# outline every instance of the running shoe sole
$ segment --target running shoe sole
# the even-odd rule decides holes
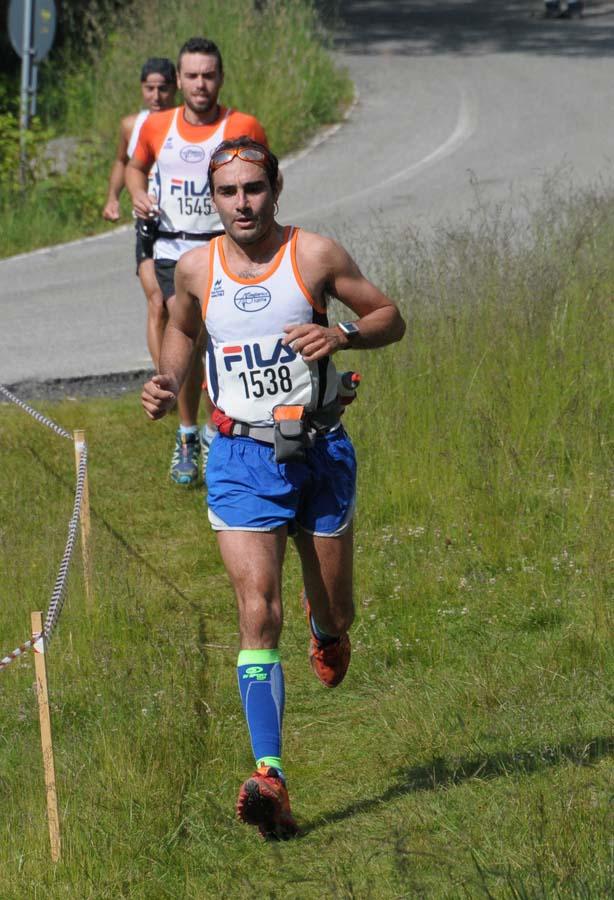
[[[262,838],[274,840],[287,840],[299,834],[298,826],[292,816],[281,809],[281,803],[275,791],[268,787],[264,780],[251,777],[242,786],[239,793],[236,810],[239,820],[247,824],[257,826]]]

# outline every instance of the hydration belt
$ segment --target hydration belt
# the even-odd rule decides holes
[[[196,233],[181,231],[170,231],[158,230],[156,233],[156,238],[163,238],[175,240],[175,239],[201,241],[209,241],[225,232],[223,230],[211,232],[202,232]]]
[[[278,463],[303,460],[305,451],[315,443],[316,438],[337,428],[340,424],[341,404],[337,399],[323,407],[313,411],[305,411],[304,406],[277,405],[273,410],[274,425],[270,426],[257,426],[234,420],[215,408],[211,418],[221,434],[231,437],[248,437],[272,445],[275,449],[275,456]]]
[[[274,425],[268,426],[257,426],[235,420],[227,416],[219,408],[214,408],[212,415],[212,420],[221,434],[231,437],[249,437],[270,444],[274,444]],[[310,431],[314,431],[318,436],[334,429],[340,422],[341,409],[340,402],[336,399],[320,409],[309,412],[304,412],[302,418]],[[275,410],[291,409],[295,410],[300,409],[304,411],[304,407],[284,407],[280,405]]]

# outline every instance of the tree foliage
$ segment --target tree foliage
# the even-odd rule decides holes
[[[66,54],[92,58],[103,44],[108,34],[116,25],[120,16],[126,15],[134,4],[134,0],[55,0],[57,12],[57,30],[51,57]],[[20,59],[11,46],[8,36],[8,28],[1,28],[0,33],[0,73],[9,76],[16,76],[20,68]],[[0,22],[7,23],[10,0],[0,0]]]

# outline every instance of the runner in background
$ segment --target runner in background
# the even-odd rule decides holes
[[[175,67],[171,60],[164,58],[149,58],[141,68],[141,90],[145,108],[139,112],[125,117],[121,120],[119,141],[115,160],[111,169],[107,199],[102,215],[107,221],[118,221],[120,217],[120,195],[124,186],[126,166],[135,149],[142,124],[151,112],[159,112],[174,106],[177,87]],[[137,219],[136,238],[136,270],[147,300],[147,345],[155,367],[158,368],[163,332],[168,317],[162,292],[156,278],[153,260],[153,239],[141,230]]]
[[[135,151],[126,170],[126,186],[131,193],[136,214],[144,220],[157,223],[154,256],[156,274],[169,310],[174,300],[174,273],[177,262],[184,253],[207,242],[224,231],[219,216],[211,202],[207,173],[211,153],[222,140],[246,135],[266,145],[267,141],[264,129],[254,117],[220,105],[218,99],[224,78],[222,57],[216,44],[204,38],[196,37],[188,40],[180,50],[177,67],[179,87],[183,93],[184,105],[149,117],[142,127]],[[215,431],[208,422],[200,434],[197,423],[203,377],[202,345],[194,347],[193,360],[178,397],[179,424],[170,469],[171,479],[180,484],[193,485],[199,480],[199,462],[204,469],[209,445]],[[153,196],[147,191],[147,172],[156,164],[156,189]]]
[[[581,17],[583,13],[584,3],[579,0],[568,0],[565,9],[562,9],[560,0],[545,0],[545,14],[546,18],[574,18]]]

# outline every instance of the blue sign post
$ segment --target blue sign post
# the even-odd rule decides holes
[[[10,40],[15,51],[22,59],[20,102],[21,159],[21,181],[23,186],[25,182],[25,132],[29,125],[30,117],[36,114],[36,96],[38,77],[38,64],[46,57],[53,43],[56,26],[56,9],[54,0],[11,0],[8,13],[8,28]]]

